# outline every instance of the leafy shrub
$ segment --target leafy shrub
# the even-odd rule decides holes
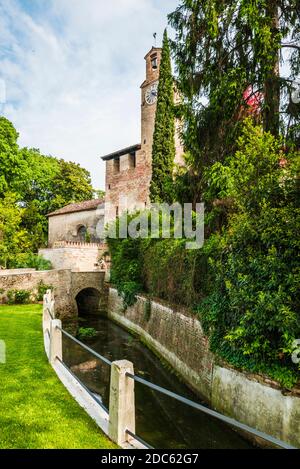
[[[15,258],[10,262],[10,266],[9,267],[14,269],[23,268],[31,268],[35,269],[39,271],[43,271],[52,270],[52,265],[50,261],[45,259],[41,256],[31,253],[23,253],[15,256]]]
[[[137,294],[143,291],[171,302],[187,305],[196,304],[206,290],[209,279],[207,275],[207,259],[200,250],[186,250],[186,239],[176,239],[172,238],[174,230],[173,221],[171,217],[171,239],[131,238],[121,239],[108,238],[108,242],[112,261],[111,280],[123,297],[125,306],[131,306],[135,301]],[[136,214],[127,218],[130,220]]]
[[[29,303],[31,298],[32,292],[28,290],[10,290],[7,292],[8,304],[27,304]]]
[[[44,296],[48,290],[53,290],[53,285],[47,285],[41,280],[38,285],[38,292],[36,298],[37,301],[43,301]]]
[[[143,290],[142,279],[142,274],[143,252],[147,243],[147,240],[128,238],[119,240],[121,239],[108,238],[108,242],[112,261],[111,282],[115,285],[119,292],[123,297],[125,307],[130,306],[135,302],[137,294]],[[119,229],[120,220],[117,220],[116,225],[116,229]]]
[[[249,122],[239,143],[241,149],[227,161],[227,196],[234,197],[236,210],[229,218],[228,227],[216,236],[220,248],[208,250],[210,268],[215,277],[215,285],[208,296],[199,304],[198,310],[206,332],[210,336],[212,350],[234,365],[253,371],[260,371],[278,380],[286,387],[290,387],[300,379],[299,368],[292,363],[293,342],[300,337],[300,313],[298,292],[300,283],[299,243],[300,210],[298,205],[299,197],[299,155],[291,153],[285,156],[286,162],[282,168],[279,163],[281,157],[280,144],[271,135],[264,133],[258,128],[249,127]]]
[[[97,331],[93,328],[86,328],[80,327],[78,331],[77,337],[81,340],[82,340],[95,337],[96,335],[97,337]]]

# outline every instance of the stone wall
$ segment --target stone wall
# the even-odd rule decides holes
[[[242,373],[235,370],[222,367],[215,365],[213,370],[212,393],[212,398],[211,402],[212,406],[220,412],[248,425],[279,439],[295,447],[300,448],[300,394],[296,395],[292,393],[289,395],[284,395],[280,389],[259,381],[259,377]]]
[[[123,301],[119,296],[117,290],[111,288],[109,292],[108,305],[108,316],[113,320],[124,326],[128,329],[142,336],[146,344],[161,356],[166,359],[179,374],[183,377],[190,387],[199,392],[209,401],[211,397],[211,388],[213,364],[213,355],[209,352],[207,340],[203,333],[201,325],[194,317],[188,316],[179,310],[176,312],[168,306],[156,301],[151,301],[151,310],[147,311],[147,299],[139,296],[137,303],[124,312]],[[196,343],[198,347],[191,347],[191,343]]]
[[[97,245],[79,245],[75,247],[63,247],[51,249],[39,249],[39,255],[50,261],[54,269],[70,269],[74,271],[81,271],[85,272],[90,271],[100,271],[99,261],[102,251]]]
[[[202,396],[216,410],[241,422],[297,447],[300,447],[300,390],[287,395],[283,394],[279,386],[262,377],[239,372],[230,368],[218,365],[215,358],[209,350],[207,339],[204,335],[200,322],[187,311],[172,307],[155,300],[150,302],[144,297],[140,296],[135,305],[124,311],[123,302],[115,289],[110,289],[108,303],[108,317],[128,330],[139,335],[146,345],[162,358],[167,361],[192,389]]]
[[[9,290],[31,290],[35,296],[37,292],[39,283],[42,282],[46,285],[53,286],[54,288],[55,308],[57,317],[63,320],[67,320],[76,318],[78,314],[76,300],[78,293],[85,289],[95,289],[100,293],[99,300],[99,311],[106,311],[107,303],[107,291],[104,280],[105,276],[105,272],[73,272],[70,270],[54,270],[50,271],[32,271],[24,273],[6,272],[1,270],[0,279],[0,289],[4,291],[0,296],[0,302],[4,304],[7,300],[6,292]]]
[[[39,283],[42,282],[46,285],[53,286],[55,294],[57,312],[65,317],[69,316],[71,313],[70,302],[71,304],[71,271],[65,270],[53,270],[51,271],[28,271],[25,273],[20,273],[11,271],[10,273],[3,271],[0,276],[0,288],[5,292],[1,295],[0,300],[4,304],[7,300],[6,292],[9,290],[31,290],[35,296],[38,290]]]
[[[0,269],[0,276],[2,275],[6,276],[5,275],[13,274],[24,273],[34,272],[37,270],[33,268],[21,268],[19,269]]]
[[[49,217],[49,230],[48,243],[49,247],[53,246],[56,241],[79,241],[78,236],[78,231],[81,226],[85,226],[92,237],[92,239],[96,239],[103,232],[104,222],[104,206],[103,204],[97,209],[55,215]]]

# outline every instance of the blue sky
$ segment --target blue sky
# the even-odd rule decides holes
[[[0,112],[12,121],[20,133],[19,145],[42,149],[43,153],[78,162],[91,171],[94,187],[104,188],[105,168],[99,156],[140,141],[140,86],[144,79],[145,70],[144,57],[153,44],[152,34],[156,31],[160,42],[167,22],[167,14],[177,7],[179,0],[0,0],[0,84],[6,83],[6,103],[0,105]]]

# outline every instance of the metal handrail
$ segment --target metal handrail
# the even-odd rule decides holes
[[[50,307],[46,307],[46,310],[52,320],[56,319],[55,318],[52,314],[49,308]]]
[[[151,446],[147,443],[140,437],[135,434],[129,430],[127,428],[126,432],[127,434],[135,439],[140,443],[146,447],[148,449],[153,449],[155,448]]]
[[[62,333],[63,334],[71,340],[79,345],[94,356],[104,363],[110,366],[112,365],[112,362],[106,358],[102,356],[89,347],[84,344],[80,341],[64,330],[58,326],[56,326]]]
[[[130,373],[126,373],[127,377],[147,387],[196,409],[229,425],[244,431],[271,443],[279,447],[286,449],[296,449],[295,447],[265,433],[255,429],[232,418],[226,416],[209,408],[195,402],[160,386],[152,383],[136,375]],[[63,335],[64,335],[90,353],[105,364],[112,366],[112,362],[84,344],[60,327],[56,326],[57,329],[61,331]],[[101,407],[108,412],[108,410],[101,402],[78,378],[68,367],[64,362],[57,357],[59,361],[72,375]],[[154,449],[139,437],[128,430],[125,430],[129,435],[150,449]]]
[[[239,422],[232,418],[226,416],[197,403],[166,389],[145,380],[144,379],[130,373],[126,373],[126,376],[133,380],[146,386],[156,391],[175,399],[208,415],[216,418],[222,421],[231,426],[235,427],[252,434],[265,440],[275,445],[285,449],[296,449],[296,448],[278,439],[266,434],[247,425]]]

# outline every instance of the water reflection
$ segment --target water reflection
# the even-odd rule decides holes
[[[136,433],[155,448],[217,449],[219,448],[244,449],[253,447],[234,431],[223,423],[168,397],[158,393],[136,382],[135,388],[136,402]],[[135,373],[140,376],[152,382],[195,401],[201,402],[170,370],[163,366],[159,359],[137,339],[107,319],[93,316],[86,318],[85,327],[94,327],[98,332],[97,337],[86,342],[91,348],[112,361],[126,359],[134,363]],[[75,374],[85,383],[88,388],[101,397],[103,403],[108,409],[109,401],[110,367],[95,359],[87,352],[66,338],[64,338],[64,360],[72,369]]]

